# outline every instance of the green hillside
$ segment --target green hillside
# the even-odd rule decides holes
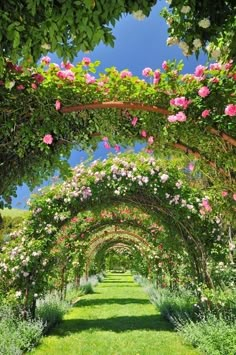
[[[10,209],[5,209],[1,210],[0,208],[0,214],[3,216],[16,217],[26,216],[30,213],[29,212],[28,210],[17,209],[14,208]]]

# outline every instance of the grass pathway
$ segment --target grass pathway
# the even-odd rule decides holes
[[[96,287],[96,293],[84,296],[70,312],[65,317],[62,323],[51,332],[50,335],[44,338],[41,345],[30,354],[39,355],[194,355],[199,354],[196,350],[183,344],[182,340],[172,329],[168,322],[163,319],[152,304],[149,302],[148,297],[144,292],[141,287],[134,283],[131,274],[109,274],[102,283]]]

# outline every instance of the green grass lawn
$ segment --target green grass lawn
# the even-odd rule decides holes
[[[41,345],[31,353],[35,355],[120,355],[192,355],[200,354],[196,350],[184,344],[179,335],[173,330],[168,322],[164,320],[155,308],[149,301],[147,296],[144,292],[141,287],[134,283],[131,275],[127,273],[125,274],[109,274],[102,283],[97,286],[94,294],[84,296],[71,310],[65,317],[62,323],[51,332],[50,335],[44,338]]]

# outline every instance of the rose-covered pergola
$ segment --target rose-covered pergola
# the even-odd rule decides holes
[[[235,95],[235,66],[232,62],[224,63],[213,63],[208,66],[198,65],[193,74],[181,74],[182,63],[164,62],[161,70],[157,69],[145,68],[142,73],[142,78],[135,76],[128,70],[119,71],[115,68],[109,68],[103,73],[96,73],[99,62],[92,63],[89,58],[85,58],[75,66],[68,62],[59,67],[56,63],[50,63],[50,57],[44,57],[40,65],[33,68],[23,68],[9,62],[0,81],[1,135],[1,151],[0,155],[1,173],[1,189],[2,203],[9,203],[17,185],[26,182],[32,187],[38,184],[57,169],[64,175],[68,174],[68,165],[66,161],[72,148],[77,146],[81,149],[94,150],[102,139],[106,148],[114,147],[118,152],[121,146],[133,145],[137,142],[146,142],[148,150],[170,154],[180,151],[191,158],[199,160],[201,169],[212,182],[216,180],[233,195],[235,191],[235,173],[236,127],[234,118],[236,114]]]
[[[129,235],[129,243],[134,238],[142,238],[144,244],[152,245],[154,253],[161,244],[169,243],[169,249],[175,245],[185,249],[189,256],[192,272],[199,277],[199,281],[206,283],[209,287],[213,287],[210,271],[210,264],[225,258],[227,250],[227,237],[221,220],[215,212],[209,197],[203,195],[195,188],[189,186],[184,180],[184,174],[178,171],[165,161],[164,167],[155,158],[145,154],[136,155],[131,153],[111,157],[103,161],[95,161],[87,166],[82,164],[73,169],[73,176],[62,184],[52,186],[34,198],[30,204],[31,214],[22,229],[15,233],[10,241],[2,248],[1,261],[1,280],[6,292],[12,292],[24,303],[26,308],[32,304],[35,296],[44,293],[48,287],[48,277],[55,263],[55,259],[59,258],[60,264],[64,260],[71,268],[77,259],[80,270],[86,263],[86,254],[93,238],[98,238],[101,242],[110,233]],[[117,230],[110,231],[111,226],[118,226]]]

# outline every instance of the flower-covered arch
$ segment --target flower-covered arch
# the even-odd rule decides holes
[[[107,69],[105,73],[100,73],[98,78],[95,74],[99,62],[91,63],[90,58],[85,58],[75,66],[70,63],[63,63],[61,68],[54,64],[50,64],[50,58],[42,58],[42,64],[37,67],[24,69],[9,62],[0,83],[1,130],[1,153],[0,157],[1,171],[4,177],[0,193],[8,201],[17,185],[24,181],[34,187],[57,168],[65,173],[66,163],[60,156],[68,157],[73,146],[79,145],[81,149],[95,149],[102,137],[106,148],[113,146],[118,151],[121,145],[127,146],[138,141],[148,142],[148,149],[165,152],[178,150],[201,160],[204,168],[207,172],[210,168],[232,187],[230,192],[234,193],[235,173],[234,163],[236,140],[236,128],[233,118],[236,114],[235,95],[235,68],[232,62],[224,64],[214,63],[207,66],[199,65],[193,74],[180,74],[183,65],[164,61],[162,70],[144,69],[142,73],[144,80],[134,76],[127,70],[119,71],[114,68]]]
[[[87,212],[87,217],[77,223],[75,238],[88,228],[89,213],[99,205],[108,205],[123,202],[139,208],[145,212],[149,209],[152,216],[156,215],[157,226],[163,225],[166,233],[173,233],[183,240],[193,250],[199,266],[203,281],[212,286],[211,280],[207,264],[209,260],[221,257],[216,251],[224,246],[225,240],[221,219],[214,212],[209,197],[200,194],[197,189],[191,188],[182,179],[185,175],[168,165],[168,161],[165,162],[166,167],[162,166],[161,162],[147,155],[121,154],[103,161],[96,161],[87,166],[81,164],[74,169],[73,176],[64,183],[51,187],[33,199],[30,206],[32,213],[21,230],[15,234],[15,239],[4,246],[1,256],[1,276],[4,285],[8,281],[10,289],[21,292],[25,303],[30,302],[34,294],[38,294],[47,288],[48,279],[47,274],[53,261],[50,255],[57,242],[60,230],[64,233],[68,224],[72,226],[74,222],[78,222],[77,216]],[[105,216],[109,221],[109,225],[116,225],[116,215],[113,222],[111,217]],[[91,236],[99,225],[96,221],[91,230]],[[87,243],[84,239],[84,246],[86,249]],[[145,229],[145,220],[143,224]],[[84,255],[82,247],[81,252]]]
[[[148,261],[148,257],[147,253],[150,253],[150,250],[154,249],[154,246],[149,244],[146,239],[135,233],[125,230],[108,230],[110,231],[105,230],[102,234],[102,236],[96,236],[92,238],[89,244],[86,255],[85,275],[88,277],[91,264],[94,259],[101,254],[103,255],[108,249],[117,245],[118,244],[122,243],[127,246],[131,247],[132,246],[137,250],[138,250],[142,257]]]

